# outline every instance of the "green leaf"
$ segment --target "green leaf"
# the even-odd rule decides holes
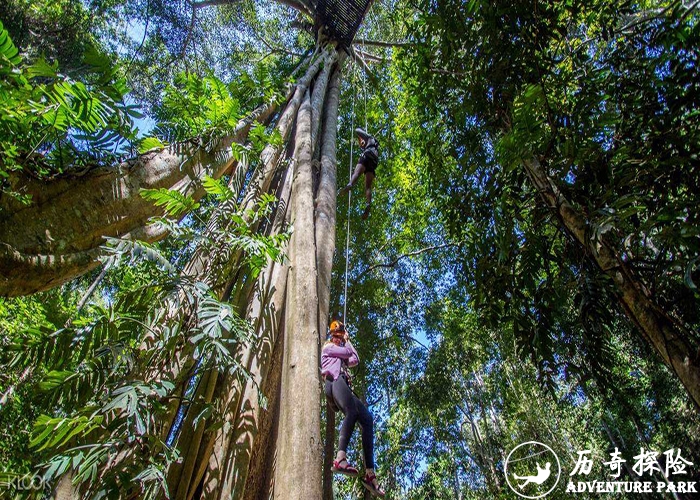
[[[40,57],[39,59],[30,66],[26,68],[25,73],[28,79],[29,78],[41,77],[54,78],[57,76],[58,67],[58,63],[56,62],[52,65],[47,62],[44,57]]]
[[[140,192],[144,198],[153,202],[156,206],[163,207],[168,214],[175,217],[199,208],[200,204],[189,197],[175,190],[171,190],[164,188],[158,189],[142,189]]]
[[[163,149],[165,146],[161,140],[156,137],[149,137],[141,140],[138,146],[138,150],[139,154],[143,154],[149,151],[157,149]]]
[[[58,418],[51,418],[46,415],[41,415],[35,424],[30,442],[30,447],[34,448],[38,447],[37,451],[47,448],[57,448],[63,446],[73,438],[86,435],[101,425],[104,417],[97,415],[89,418],[85,416]]]
[[[205,176],[203,182],[203,186],[206,192],[214,196],[220,200],[227,200],[235,198],[235,194],[226,184],[223,180],[219,179],[215,179],[209,176]]]
[[[105,255],[98,259],[110,267],[116,266],[127,257],[131,263],[143,260],[154,263],[161,269],[169,273],[174,273],[175,269],[171,263],[153,246],[147,243],[140,241],[136,241],[107,237],[105,237],[107,244],[101,247],[104,251]]]
[[[39,389],[42,391],[49,391],[54,389],[66,383],[72,376],[77,374],[72,371],[58,371],[52,370],[45,375],[43,380],[39,384]]]
[[[20,64],[21,60],[18,49],[14,44],[7,30],[5,30],[1,20],[0,23],[0,62],[5,61],[9,62],[11,65],[16,66]]]

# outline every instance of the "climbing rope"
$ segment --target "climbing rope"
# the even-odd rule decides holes
[[[348,280],[349,258],[350,228],[350,212],[351,196],[352,188],[348,192],[348,211],[346,233],[345,266],[345,276],[343,302],[343,321],[347,323],[347,296]],[[356,95],[355,91],[357,80],[357,67],[353,65],[352,105],[350,135],[350,146],[349,183],[352,178],[353,172],[354,141],[353,139],[354,129],[355,107]],[[367,132],[368,123],[367,118],[367,99],[365,70],[364,72],[364,65],[361,69],[362,73],[362,88],[364,104],[364,113],[365,125],[364,130]],[[359,53],[357,56],[362,57]]]
[[[365,132],[369,133],[368,129],[367,114],[367,103],[366,80],[366,74],[365,68],[367,64],[364,58],[365,52],[366,54],[364,38],[362,41],[362,46],[363,48],[361,57],[363,62],[362,72],[363,92],[364,104]]]
[[[343,321],[347,323],[347,294],[348,280],[349,258],[350,226],[350,210],[351,196],[352,188],[348,192],[348,208],[347,217],[346,238],[345,261],[345,277],[343,301],[343,305],[344,309],[343,314]],[[350,145],[349,184],[352,178],[353,168],[353,149],[354,143],[353,139],[354,127],[355,103],[355,94],[354,90],[356,81],[356,68],[353,66],[353,84],[351,121],[350,134]]]

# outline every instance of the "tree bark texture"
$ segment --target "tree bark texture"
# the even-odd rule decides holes
[[[276,189],[279,202],[274,221],[263,228],[267,234],[277,234],[291,224],[294,228],[288,250],[289,261],[284,264],[269,262],[254,283],[244,274],[228,287],[234,291],[231,301],[252,324],[256,337],[235,355],[249,373],[250,378],[237,374],[211,372],[208,376],[202,402],[214,404],[216,419],[207,419],[202,428],[192,424],[195,412],[187,416],[178,444],[184,460],[167,472],[171,498],[184,499],[202,498],[215,499],[322,498],[322,442],[320,428],[320,408],[321,396],[319,370],[320,339],[328,316],[331,266],[335,243],[335,158],[339,81],[336,49],[327,45],[318,55],[298,84],[293,96],[280,116],[277,126],[283,137],[292,134],[294,141],[293,157],[279,179],[281,147],[270,147],[263,150],[259,169],[247,188],[242,205],[252,207],[260,194]],[[208,278],[215,267],[206,255],[188,265],[187,273]],[[321,178],[315,194],[313,170],[314,142],[321,158]],[[207,430],[214,420],[223,421],[223,426]],[[314,126],[318,139],[314,140]]]
[[[338,53],[333,45],[321,42],[305,73],[290,91],[287,104],[275,124],[283,139],[293,139],[292,157],[281,170],[284,145],[266,147],[240,204],[242,210],[253,210],[260,194],[274,192],[279,199],[273,220],[252,228],[268,235],[278,234],[293,225],[286,263],[269,262],[254,280],[249,272],[241,271],[217,292],[253,325],[254,337],[234,354],[247,373],[212,370],[203,373],[188,408],[176,444],[182,458],[166,472],[169,499],[297,499],[321,498],[323,445],[320,426],[321,389],[319,367],[320,343],[327,322],[332,258],[335,249],[336,145],[339,81]],[[183,395],[195,365],[191,344],[187,343],[172,356],[168,366],[152,366],[137,378],[146,380],[161,378],[177,381]],[[225,250],[212,252],[196,251],[182,273],[189,278],[213,284],[224,254],[237,265],[243,255]],[[183,159],[168,150],[140,157],[139,170],[144,176],[153,174],[152,165],[165,165],[158,171],[165,172],[178,161],[178,168]],[[163,314],[180,316],[185,331],[189,322],[187,310],[176,299],[163,305]],[[110,468],[129,463],[134,451],[125,446],[110,459]],[[167,436],[179,408],[174,404],[161,423],[163,440]],[[213,163],[224,169],[222,161],[202,160],[204,152],[198,152],[200,161],[191,163],[210,176]],[[222,204],[207,225],[220,232],[219,217],[225,220],[226,205]],[[43,202],[50,204],[61,196],[70,199],[67,183],[56,195],[47,195]],[[321,168],[318,186],[314,185],[314,156],[320,159]],[[125,486],[124,496],[138,497],[137,484]],[[212,406],[213,416],[195,420],[207,404]],[[106,183],[128,182],[118,175],[105,174]],[[84,242],[85,253],[97,251],[89,246],[101,238],[96,230],[92,243]],[[147,187],[172,186],[171,180],[160,181]],[[64,279],[63,268],[50,279]],[[70,470],[62,479],[63,487],[71,478]],[[193,171],[187,179],[196,179],[199,174]],[[127,203],[142,203],[127,197]],[[130,186],[131,195],[139,190]]]
[[[292,219],[294,226],[289,248],[290,268],[287,299],[287,335],[283,357],[280,409],[279,434],[285,438],[278,441],[274,497],[278,499],[303,498],[319,498],[321,491],[321,461],[320,414],[315,411],[303,411],[304,407],[316,409],[319,405],[317,292],[313,211],[312,141],[311,132],[311,108],[310,97],[307,92],[297,117],[296,145],[294,163],[294,177],[292,191]]]
[[[335,443],[336,417],[335,413],[327,401],[325,413],[325,437],[323,463],[323,500],[334,500],[333,483],[333,473],[331,469],[333,464],[335,449]]]
[[[17,174],[9,180],[13,190],[31,196],[31,204],[24,205],[7,196],[0,198],[0,296],[20,296],[58,286],[98,266],[97,258],[105,237],[126,237],[152,242],[166,236],[163,228],[146,223],[150,217],[162,214],[162,210],[140,195],[140,189],[170,188],[198,199],[205,194],[200,182],[205,175],[218,178],[234,166],[231,144],[244,142],[254,121],[266,122],[277,109],[277,104],[270,103],[260,107],[239,122],[231,135],[221,139],[212,152],[195,143],[177,143],[158,151],[149,152],[114,167],[92,169],[80,177],[66,176],[47,181],[38,180]]]
[[[599,240],[593,238],[590,223],[582,213],[568,201],[537,159],[532,159],[524,162],[525,171],[549,207],[553,209],[568,232],[580,244],[605,275],[610,277],[615,285],[617,295],[624,311],[643,337],[661,357],[682,383],[696,407],[700,410],[700,352],[680,322],[669,316],[655,302],[653,296],[602,235]]]

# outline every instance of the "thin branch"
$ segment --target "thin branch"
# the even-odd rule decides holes
[[[448,70],[437,68],[431,66],[429,69],[430,72],[447,75],[457,77],[463,78],[467,76],[467,74],[463,72],[456,72]]]
[[[372,62],[383,62],[390,61],[390,58],[388,58],[380,57],[370,53],[355,48],[356,51],[364,60]]]
[[[398,256],[394,259],[392,261],[377,263],[370,266],[357,276],[356,280],[357,280],[372,271],[379,268],[390,268],[395,266],[400,261],[406,258],[416,256],[428,252],[444,248],[457,246],[462,244],[458,242],[456,243],[448,243],[427,247],[404,254]]]
[[[169,60],[149,74],[149,78],[152,78],[158,71],[162,71],[170,67],[174,63],[179,60],[183,60],[187,61],[184,56],[193,34],[197,11],[196,2],[189,1],[192,8],[192,12],[187,36],[183,45],[178,54],[173,54]]]
[[[100,273],[92,283],[82,297],[78,303],[76,309],[76,314],[80,312],[92,295],[100,283],[105,277],[108,269],[104,266]]]
[[[652,9],[641,12],[636,16],[627,24],[620,28],[618,32],[622,33],[640,24],[648,22],[653,20],[660,19],[669,11],[678,5],[679,1],[678,0],[671,3],[662,9]],[[682,21],[694,10],[695,10],[700,2],[697,0],[688,6],[681,0],[680,3],[685,10],[680,19]]]
[[[256,36],[260,41],[273,52],[279,53],[283,53],[294,56],[303,58],[304,54],[292,51],[283,47],[277,47],[273,45],[264,38],[264,36]]]
[[[408,338],[412,341],[416,343],[425,350],[428,351],[432,350],[431,349],[423,343],[414,337],[410,335],[408,335]]]
[[[358,63],[365,72],[372,82],[377,86],[379,83],[377,78],[372,72],[360,54],[356,51],[354,47],[351,47],[350,54],[354,61]]]
[[[215,6],[227,5],[229,4],[238,3],[239,0],[205,0],[201,1],[192,3],[194,9],[198,9],[206,7]]]
[[[194,29],[196,18],[196,13],[197,9],[194,6],[194,2],[192,2],[192,13],[188,30],[188,33],[182,48],[180,52],[179,57],[180,58],[184,57],[187,48],[191,40]]]
[[[384,47],[409,47],[417,45],[416,43],[412,42],[391,42],[375,40],[371,40],[355,38],[353,44],[373,46]]]
[[[687,9],[681,17],[680,20],[683,21],[688,17],[688,15],[696,9],[700,3],[700,0],[697,0],[692,4],[687,7]]]
[[[274,0],[279,3],[286,5],[312,18],[313,18],[313,7],[306,0]],[[194,9],[198,9],[206,7],[227,5],[231,5],[240,2],[240,0],[202,0],[198,2],[193,2]]]
[[[131,68],[136,58],[142,49],[144,45],[149,27],[150,19],[150,14],[149,16],[150,8],[150,0],[146,3],[146,22],[144,28],[144,33],[141,41],[139,46],[133,55],[124,72],[125,76],[129,74]]]

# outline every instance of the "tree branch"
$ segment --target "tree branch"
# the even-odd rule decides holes
[[[200,183],[204,175],[219,178],[234,166],[235,160],[231,152],[231,144],[244,142],[254,121],[265,122],[277,109],[278,103],[265,103],[241,120],[229,136],[222,138],[211,150],[195,141],[174,143],[162,149],[148,152],[114,166],[91,169],[79,178],[63,176],[46,181],[34,179],[21,172],[13,172],[8,181],[15,189],[32,196],[32,204],[23,206],[6,197],[0,199],[0,210],[3,216],[0,220],[0,296],[25,295],[57,286],[98,266],[103,236],[126,237],[152,242],[164,237],[166,232],[162,225],[147,223],[151,216],[162,214],[161,210],[140,195],[140,189],[172,188],[197,200],[206,194]]]
[[[390,268],[395,266],[400,261],[406,258],[416,256],[428,252],[444,248],[456,246],[460,245],[462,243],[458,242],[456,243],[448,243],[427,247],[404,254],[400,255],[391,261],[377,263],[370,266],[361,273],[356,279],[360,278],[372,271],[379,268]]]
[[[370,53],[357,49],[355,49],[358,54],[359,55],[365,60],[372,62],[385,62],[390,60],[390,58],[386,58],[380,57]]]
[[[276,2],[290,7],[312,18],[313,18],[313,6],[304,0],[275,0]],[[239,2],[241,0],[202,0],[198,2],[193,2],[193,7],[195,10],[206,7],[227,5],[231,5]]]
[[[353,42],[354,45],[364,45],[383,47],[387,47],[391,48],[396,47],[409,47],[417,45],[413,42],[391,42],[375,40],[360,39],[356,38]]]
[[[273,45],[262,36],[256,36],[270,51],[274,52],[287,54],[293,56],[299,57],[303,57],[304,54],[292,51],[283,47],[277,47]]]
[[[180,52],[179,57],[180,58],[184,57],[187,48],[191,40],[194,29],[194,27],[196,20],[196,13],[197,9],[194,6],[194,2],[192,2],[192,13],[188,30],[188,33],[182,48]]]
[[[193,8],[196,9],[213,6],[226,5],[236,3],[240,0],[204,0],[197,2],[193,2]]]
[[[366,73],[370,80],[377,86],[379,82],[375,75],[372,72],[362,57],[354,47],[351,47],[351,50],[349,52],[354,61],[359,64]]]
[[[448,70],[437,68],[433,66],[429,67],[429,71],[434,73],[447,75],[462,78],[467,76],[467,74],[463,72],[456,72]]]

